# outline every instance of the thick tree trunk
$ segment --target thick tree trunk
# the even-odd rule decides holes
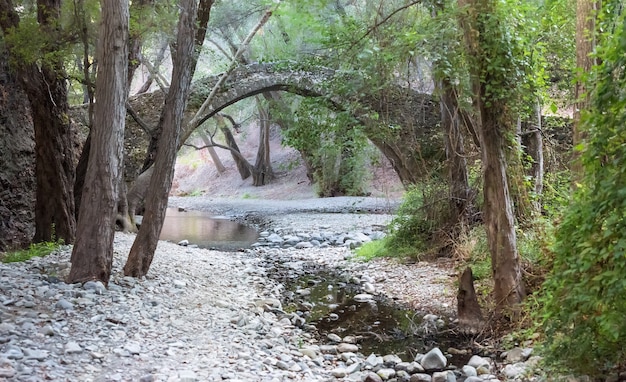
[[[507,144],[506,139],[503,135],[503,128],[497,123],[501,114],[496,108],[482,108],[481,113],[482,117],[481,140],[484,180],[483,192],[484,196],[484,221],[486,226],[488,242],[491,256],[492,270],[494,281],[494,295],[496,306],[499,311],[507,307],[512,307],[522,301],[524,293],[518,254],[516,244],[515,222],[513,210],[513,202],[510,195],[506,171],[507,167],[504,149]]]
[[[35,187],[36,182],[35,171],[35,148],[33,124],[30,118],[30,108],[28,98],[20,86],[16,77],[10,72],[7,53],[4,49],[0,47],[0,95],[0,125],[0,175],[0,252],[27,247],[34,234],[34,227]]]
[[[176,54],[173,61],[173,66],[172,82],[166,100],[164,109],[161,117],[162,135],[159,139],[153,173],[150,182],[150,191],[146,199],[146,208],[143,221],[129,255],[124,271],[127,276],[141,277],[147,274],[154,256],[165,215],[169,192],[171,188],[174,172],[174,166],[180,138],[180,133],[183,115],[189,94],[190,87],[196,61],[194,57],[194,37],[196,29],[196,14],[198,6],[195,0],[182,0],[180,4],[180,17],[178,31]]]
[[[97,59],[99,63],[96,84],[98,95],[95,106],[94,121],[85,182],[83,187],[82,206],[79,214],[77,235],[71,258],[72,266],[67,280],[71,283],[98,280],[107,284],[110,277],[112,263],[118,193],[123,171],[123,146],[127,93],[128,50],[127,46],[129,15],[128,2],[124,0],[101,0],[102,18],[100,26]]]
[[[507,141],[506,135],[513,132],[512,128],[515,121],[510,114],[510,107],[505,102],[513,100],[493,98],[493,93],[486,92],[486,86],[494,86],[500,77],[491,63],[495,41],[500,41],[498,33],[506,33],[502,30],[494,27],[495,12],[497,4],[496,0],[459,0],[459,6],[467,11],[460,15],[459,21],[465,32],[467,54],[475,60],[471,66],[471,79],[473,104],[480,121],[479,134],[482,156],[484,207],[483,213],[491,259],[496,309],[497,314],[510,313],[515,314],[515,306],[521,302],[524,296],[524,289],[516,243],[515,219],[507,176],[507,160],[506,149],[511,146],[511,142]],[[510,65],[504,59],[499,65]],[[510,89],[501,89],[504,93]],[[506,312],[506,308],[514,311]]]
[[[459,280],[459,286],[457,296],[457,314],[459,321],[459,326],[471,332],[477,331],[483,326],[484,322],[480,306],[478,302],[474,286],[474,281],[472,271],[470,267],[467,267],[462,274]]]
[[[73,150],[74,140],[68,115],[67,88],[63,63],[44,60],[39,64],[23,63],[16,69],[20,83],[27,94],[30,103],[35,133],[36,169],[36,186],[35,231],[34,242],[49,241],[60,239],[67,243],[73,243],[76,225],[74,213],[74,201],[73,188],[75,173],[75,164]],[[39,24],[39,33],[51,36],[57,35],[61,8],[61,0],[38,0],[37,5],[37,20]],[[11,34],[13,28],[19,27],[19,16],[10,0],[0,0],[0,26],[5,34]],[[8,45],[9,55],[16,47]],[[53,45],[47,49],[51,53],[57,47]]]
[[[262,186],[270,183],[274,176],[273,170],[271,166],[270,153],[270,127],[271,123],[270,118],[270,113],[264,107],[257,98],[257,106],[260,115],[259,136],[259,145],[257,153],[256,161],[253,172],[253,186]]]

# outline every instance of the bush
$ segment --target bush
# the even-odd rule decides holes
[[[436,235],[443,231],[451,219],[450,203],[447,197],[448,191],[445,182],[439,182],[435,179],[428,183],[424,183],[411,189],[405,193],[404,200],[391,223],[391,228],[387,243],[389,251],[399,254],[419,258],[430,255],[437,255],[441,249],[449,244]]]

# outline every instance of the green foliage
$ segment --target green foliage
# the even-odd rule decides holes
[[[46,256],[59,248],[63,243],[61,242],[45,242],[41,243],[31,244],[28,249],[20,250],[12,252],[8,252],[2,256],[2,263],[23,262],[28,260],[34,257],[42,257]]]
[[[421,184],[411,189],[405,193],[403,201],[391,223],[391,231],[387,242],[389,251],[420,258],[426,255],[436,254],[444,242],[437,243],[437,234],[450,220],[450,204],[447,197],[448,193],[445,183],[433,178],[430,182]]]
[[[626,224],[626,128],[626,99],[623,95],[626,88],[626,55],[626,33],[623,16],[613,38],[606,38],[607,45],[598,50],[602,63],[595,71],[597,83],[592,95],[592,109],[583,122],[589,138],[581,151],[585,177],[580,184],[557,232],[554,248],[554,268],[545,284],[541,322],[545,328],[548,359],[553,365],[565,367],[575,372],[597,376],[615,367],[623,366],[626,359],[626,319]]]
[[[358,258],[363,260],[368,261],[374,258],[381,257],[387,257],[391,255],[388,249],[388,239],[386,237],[380,240],[375,240],[370,242],[364,243],[361,247],[357,248],[355,252]]]
[[[303,153],[313,170],[313,176],[321,196],[356,195],[363,195],[368,178],[367,165],[368,156],[366,149],[368,145],[367,139],[353,118],[346,112],[332,112],[320,104],[320,100],[312,99],[304,99],[298,104],[294,104],[296,108],[294,116],[282,115],[293,118],[283,136],[284,144],[291,146]]]

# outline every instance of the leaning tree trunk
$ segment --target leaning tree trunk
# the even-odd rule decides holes
[[[224,135],[227,145],[230,149],[232,157],[236,164],[239,173],[242,180],[244,180],[251,176],[252,172],[251,169],[251,165],[244,159],[242,155],[237,155],[236,153],[242,154],[232,133],[228,127],[227,127],[223,117],[220,114],[215,116],[217,125],[221,131]]]
[[[128,57],[127,44],[129,15],[128,2],[124,0],[101,0],[102,18],[100,25],[97,59],[99,63],[96,84],[98,95],[95,106],[94,121],[85,182],[83,188],[82,206],[79,213],[77,235],[71,258],[72,266],[67,280],[71,283],[98,280],[108,284],[111,271],[119,186],[123,176],[123,148],[127,93],[127,63]]]
[[[39,242],[60,239],[67,243],[73,243],[76,225],[74,213],[74,201],[73,188],[75,173],[75,164],[73,150],[74,141],[68,114],[67,85],[62,61],[53,62],[45,60],[40,63],[21,63],[17,69],[17,76],[29,100],[35,132],[36,178],[35,235],[32,241]],[[58,35],[61,6],[60,0],[39,0],[37,4],[37,20],[39,24],[39,33],[50,36]],[[20,21],[19,16],[10,0],[1,0],[0,5],[0,26],[6,35],[10,35],[14,28],[19,27]],[[22,48],[7,44],[8,54],[13,55],[14,50]],[[46,53],[53,53],[57,47],[52,44],[46,49]]]
[[[147,274],[153,259],[164,220],[166,208],[174,174],[174,167],[180,136],[183,115],[189,94],[192,77],[196,61],[194,57],[194,36],[196,28],[196,11],[198,6],[195,0],[182,0],[180,6],[180,17],[178,30],[176,54],[173,61],[172,81],[161,117],[162,133],[158,143],[153,173],[150,182],[150,191],[146,199],[146,208],[141,226],[131,249],[127,262],[124,267],[124,274],[128,276],[141,277]]]
[[[225,173],[226,169],[222,162],[206,132],[201,132],[200,137],[205,145],[208,152],[215,167],[219,174]]]

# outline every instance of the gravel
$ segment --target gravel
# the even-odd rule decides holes
[[[44,258],[36,258],[23,263],[0,264],[0,377],[18,381],[218,381],[226,379],[237,381],[321,381],[334,380],[343,374],[355,377],[372,369],[359,371],[363,360],[355,361],[358,347],[346,339],[336,338],[322,342],[300,327],[296,317],[283,311],[280,303],[282,286],[267,276],[267,255],[277,254],[295,263],[309,261],[332,268],[350,269],[369,292],[383,294],[432,313],[452,313],[454,272],[448,264],[401,264],[393,260],[377,260],[365,263],[352,260],[352,253],[348,247],[304,248],[258,248],[241,252],[220,252],[160,242],[149,274],[143,279],[124,277],[122,268],[135,235],[116,233],[112,279],[107,289],[99,282],[71,285],[61,282],[69,271],[71,248],[67,247]],[[340,198],[294,202],[241,200],[234,202],[217,201],[206,198],[174,198],[171,204],[233,216],[261,216],[264,226],[295,231],[314,230],[348,231],[389,224],[392,202],[371,198]]]

